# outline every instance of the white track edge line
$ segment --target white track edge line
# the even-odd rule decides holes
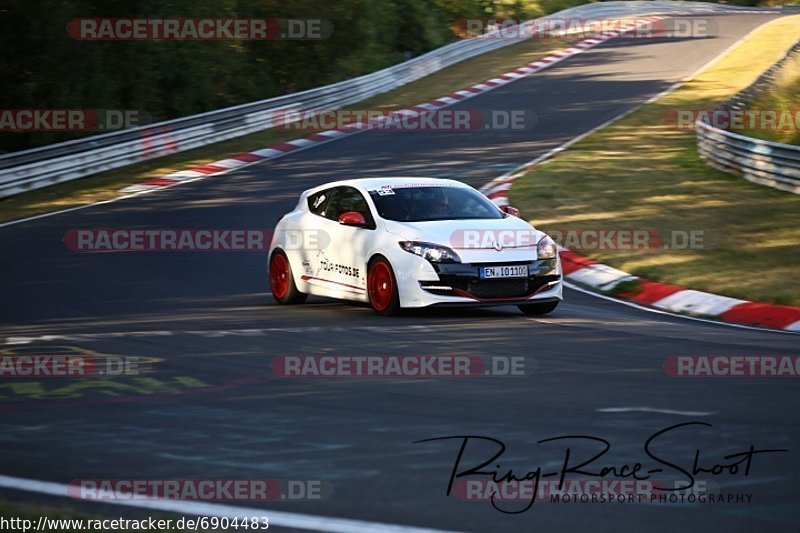
[[[273,511],[252,507],[235,506],[224,504],[214,504],[203,502],[153,499],[133,502],[126,500],[78,500],[76,501],[108,504],[162,511],[183,513],[192,516],[243,517],[266,516],[269,520],[270,526],[279,526],[296,529],[340,533],[362,532],[395,533],[405,532],[410,533],[444,533],[444,530],[439,530],[340,518],[323,517],[283,511]],[[51,482],[0,475],[0,487],[60,497],[69,498],[67,485]]]

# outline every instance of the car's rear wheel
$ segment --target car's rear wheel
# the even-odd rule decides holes
[[[289,261],[285,253],[280,250],[275,250],[272,255],[269,264],[269,278],[272,294],[276,301],[281,304],[298,304],[303,302],[307,299],[307,294],[300,292],[297,287],[294,281]]]
[[[368,269],[367,285],[369,301],[371,306],[376,313],[386,316],[397,314],[400,310],[399,295],[396,280],[391,266],[386,259],[382,257],[378,257],[371,262]]]
[[[524,314],[529,315],[540,315],[547,314],[553,311],[557,308],[559,301],[548,302],[527,304],[517,306]]]

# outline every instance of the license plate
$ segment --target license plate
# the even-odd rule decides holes
[[[513,278],[528,277],[528,265],[518,265],[516,266],[506,266],[484,267],[480,269],[480,277],[483,279],[506,278]]]

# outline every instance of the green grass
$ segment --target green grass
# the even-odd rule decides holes
[[[16,219],[56,210],[112,199],[120,195],[119,190],[126,186],[195,166],[209,163],[241,153],[268,147],[289,140],[309,135],[312,131],[292,131],[271,129],[265,131],[84,178],[14,196],[0,200],[0,221]],[[531,62],[567,45],[571,41],[559,39],[527,40],[465,61],[397,89],[355,104],[349,109],[368,110],[378,109],[388,111],[428,101],[509,71]]]
[[[706,70],[680,89],[581,141],[553,160],[519,178],[510,192],[510,202],[525,213],[538,214],[532,222],[544,230],[563,230],[577,228],[630,229],[655,229],[665,236],[671,231],[702,231],[706,240],[701,248],[685,250],[669,250],[658,247],[644,251],[575,251],[638,276],[739,298],[800,306],[800,284],[796,283],[800,252],[800,197],[750,183],[741,178],[712,169],[698,157],[694,131],[679,130],[666,124],[665,117],[679,109],[709,109],[749,84],[800,36],[800,16],[779,19],[760,29],[717,64]]]
[[[747,110],[762,111],[789,111],[795,120],[795,127],[780,130],[770,129],[743,130],[737,132],[748,136],[790,144],[800,145],[800,93],[800,55],[796,55],[793,60],[787,63],[781,71],[774,85],[767,91],[762,94],[747,106]]]

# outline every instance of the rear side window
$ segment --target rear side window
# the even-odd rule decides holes
[[[321,216],[325,216],[325,209],[331,196],[332,189],[328,189],[311,195],[307,198],[309,210],[314,214]]]

